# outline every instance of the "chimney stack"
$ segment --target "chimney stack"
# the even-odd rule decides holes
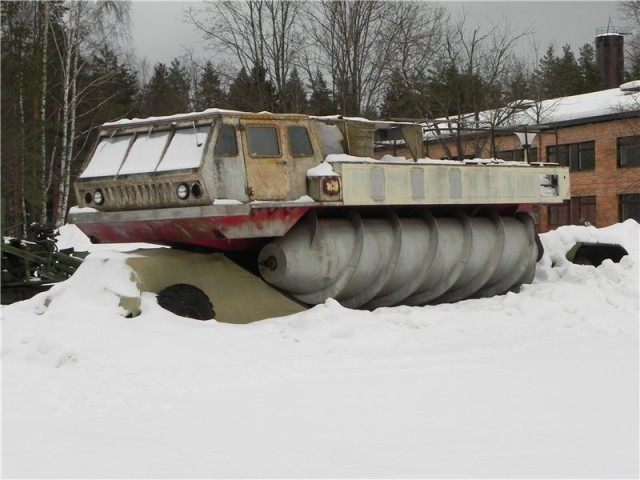
[[[595,39],[596,61],[599,70],[604,88],[617,88],[623,83],[624,61],[624,35],[616,26],[597,29]]]

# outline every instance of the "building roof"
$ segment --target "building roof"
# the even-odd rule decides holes
[[[539,101],[523,100],[513,102],[502,108],[484,111],[477,114],[464,114],[458,117],[441,118],[426,124],[427,131],[424,139],[432,139],[439,136],[451,135],[461,130],[493,129],[498,130],[515,131],[527,128],[531,131],[602,121],[614,118],[640,116],[640,79],[622,85],[618,88],[604,90],[583,94],[556,98]]]

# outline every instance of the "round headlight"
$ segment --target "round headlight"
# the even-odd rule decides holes
[[[202,189],[199,183],[195,182],[191,187],[191,194],[196,198],[200,198],[202,195]]]
[[[104,200],[104,197],[102,191],[99,189],[95,191],[93,195],[93,201],[98,205],[99,205],[103,204]]]
[[[178,185],[176,192],[178,197],[183,200],[184,200],[188,198],[190,192],[189,188],[187,184],[181,183],[183,184]]]
[[[84,196],[84,199],[86,204],[90,204],[93,200],[93,197],[91,193],[90,192],[86,192]]]

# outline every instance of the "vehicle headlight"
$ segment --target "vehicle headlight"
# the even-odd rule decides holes
[[[99,189],[95,191],[93,195],[93,199],[94,203],[98,205],[102,205],[104,202],[104,197],[102,191]]]
[[[195,182],[191,187],[191,194],[192,194],[194,198],[199,198],[201,197],[203,193],[202,188],[198,182]]]
[[[186,183],[183,183],[179,184],[176,191],[177,195],[180,199],[185,200],[189,197],[190,191],[189,187]]]

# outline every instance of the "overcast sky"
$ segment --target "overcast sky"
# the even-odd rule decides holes
[[[586,43],[593,43],[596,29],[600,27],[607,27],[610,19],[614,26],[620,23],[615,1],[566,1],[562,2],[546,1],[447,1],[445,5],[454,15],[458,15],[464,9],[470,22],[482,23],[491,18],[499,20],[507,16],[514,31],[522,31],[532,26],[543,53],[551,41],[560,46],[569,43],[577,56],[579,47]],[[172,59],[185,53],[186,48],[193,49],[199,56],[212,57],[213,53],[206,50],[194,26],[183,21],[185,8],[202,6],[201,2],[173,1],[151,1],[133,0],[131,9],[133,46],[138,59],[147,58],[151,65],[160,62],[169,63]],[[520,47],[529,50],[528,42],[524,42]]]

